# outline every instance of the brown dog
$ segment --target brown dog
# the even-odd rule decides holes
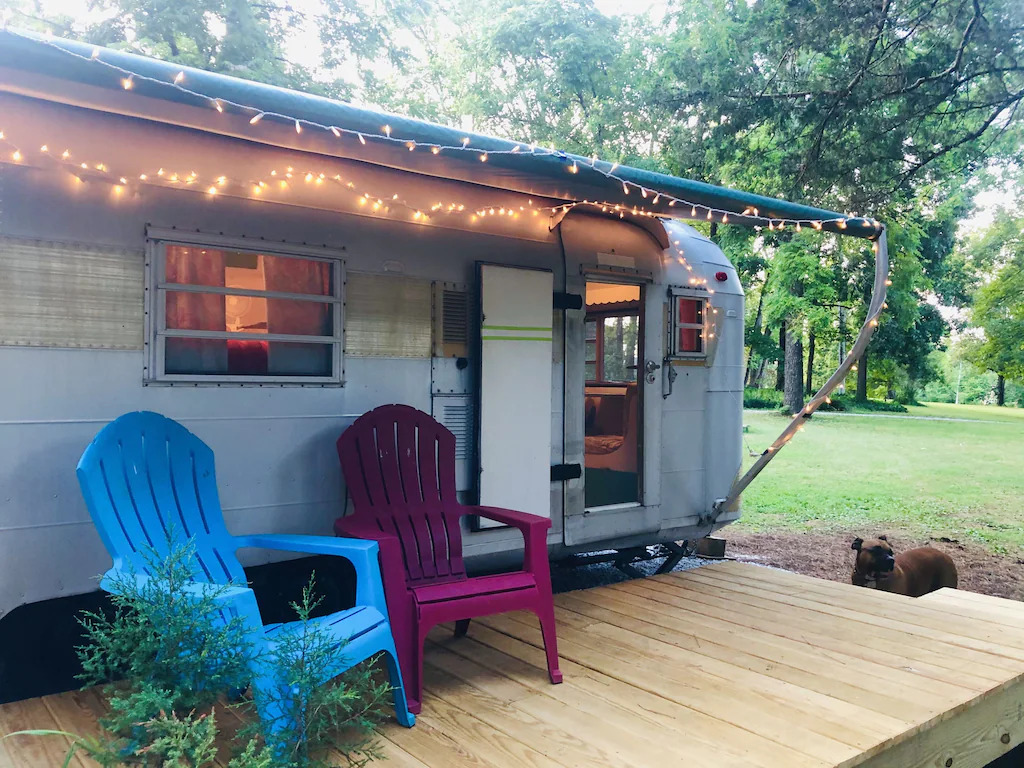
[[[895,557],[886,536],[865,540],[857,537],[850,547],[857,552],[852,578],[852,584],[914,597],[918,597],[944,587],[957,588],[958,578],[955,564],[947,554],[931,547],[921,547],[909,550]]]

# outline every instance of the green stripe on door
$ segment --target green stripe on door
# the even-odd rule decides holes
[[[554,329],[550,326],[543,327],[541,326],[517,326],[495,325],[481,325],[482,329],[487,330],[525,331],[546,331],[550,332]]]
[[[515,341],[540,341],[551,342],[553,337],[527,336],[485,336],[480,337],[484,341],[502,340]]]

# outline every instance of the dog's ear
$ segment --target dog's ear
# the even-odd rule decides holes
[[[886,535],[881,535],[877,537],[879,540],[888,542],[888,539]]]
[[[863,543],[862,539],[858,537],[854,539],[851,545],[851,549],[856,551],[860,551]]]

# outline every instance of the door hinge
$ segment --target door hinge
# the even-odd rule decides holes
[[[582,475],[582,464],[559,464],[551,466],[550,478],[552,482],[561,482],[580,478]]]
[[[553,308],[559,310],[579,310],[584,308],[583,295],[563,292],[556,292],[553,297]]]

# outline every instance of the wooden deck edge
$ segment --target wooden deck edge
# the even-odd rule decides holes
[[[981,696],[957,708],[952,715],[921,726],[913,734],[890,746],[881,746],[876,754],[861,762],[855,759],[838,768],[853,766],[864,768],[982,768],[1024,742],[1024,679],[1019,678],[995,691]]]

